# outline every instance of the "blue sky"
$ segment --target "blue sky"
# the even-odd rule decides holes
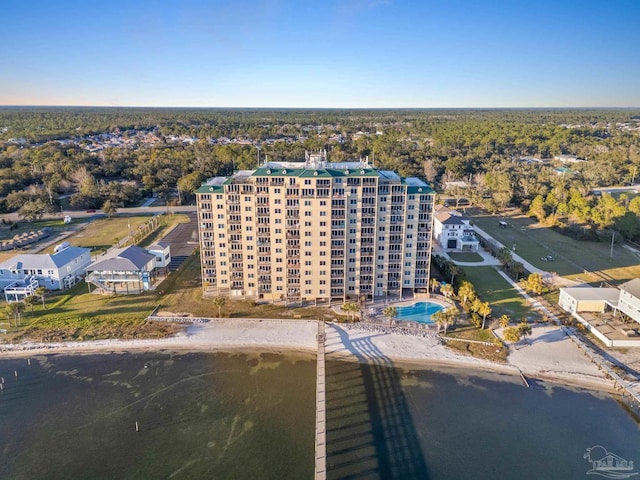
[[[640,1],[540,0],[452,1],[366,0],[236,0],[202,1],[196,0],[76,1],[0,0],[0,105],[204,106],[215,107],[528,107],[640,106]]]

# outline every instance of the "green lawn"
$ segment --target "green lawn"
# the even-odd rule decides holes
[[[504,314],[509,315],[513,320],[517,321],[523,317],[532,317],[537,315],[531,308],[527,302],[493,267],[487,266],[482,266],[478,267],[463,267],[466,275],[466,279],[473,284],[478,295],[484,301],[488,301],[492,309],[492,318],[497,318]]]
[[[71,245],[89,248],[96,250],[106,250],[114,244],[128,235],[130,228],[132,232],[149,220],[149,216],[116,217],[109,218],[103,218],[92,221],[84,228],[80,230],[66,239]],[[47,253],[53,253],[53,246],[44,251]]]
[[[456,261],[465,262],[482,262],[483,258],[478,254],[474,252],[451,252],[449,254],[450,258]]]
[[[614,283],[620,283],[640,276],[640,257],[618,245],[614,246],[613,258],[609,258],[610,244],[606,242],[598,242],[578,241],[557,232],[539,223],[535,220],[515,213],[506,217],[505,221],[510,225],[506,228],[500,228],[498,223],[501,218],[476,209],[470,212],[473,223],[503,244],[509,247],[516,246],[516,253],[535,266],[543,270],[557,273],[561,276],[595,282],[605,280]],[[555,260],[547,263],[541,259],[550,255]]]

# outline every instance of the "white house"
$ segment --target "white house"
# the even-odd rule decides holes
[[[637,278],[620,285],[620,291],[618,303],[618,310],[637,322],[640,322],[640,278]]]
[[[125,247],[111,250],[98,260],[87,267],[89,273],[85,279],[87,283],[92,283],[106,292],[137,293],[150,289],[156,274],[156,255],[148,252],[143,248],[136,246]]]
[[[0,264],[0,287],[4,290],[6,300],[22,300],[25,296],[32,295],[36,287],[43,286],[50,290],[57,290],[69,288],[75,284],[86,272],[87,267],[91,262],[90,249],[70,246],[59,252],[52,254],[20,254]]]
[[[560,288],[559,304],[564,310],[573,314],[580,312],[595,312],[602,313],[606,311],[608,306],[613,309],[617,307],[620,291],[616,288],[603,288],[581,287]]]
[[[478,251],[479,247],[479,243],[469,219],[458,212],[444,207],[438,207],[434,219],[433,235],[435,240],[442,248],[447,250],[470,251]]]
[[[166,268],[171,262],[170,244],[164,242],[158,242],[146,248],[148,252],[156,256],[156,268]]]

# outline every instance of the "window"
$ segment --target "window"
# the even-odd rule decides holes
[[[320,224],[321,227],[326,227],[326,221],[321,221]]]
[[[311,201],[309,200],[305,200],[304,202],[304,206],[311,206]]]
[[[305,294],[308,295],[310,295],[311,294],[311,290],[307,289],[306,291],[305,289]]]
[[[312,262],[310,260],[306,260],[308,261],[305,261],[305,266],[311,266]]]
[[[321,211],[320,214],[321,217],[326,216],[327,216],[327,212],[325,211]]]
[[[326,265],[326,261],[320,261],[319,264],[320,266],[324,266]]]
[[[218,214],[217,217],[219,219],[224,219],[224,214]]]
[[[304,223],[305,227],[311,227],[311,222],[309,221],[305,221]]]

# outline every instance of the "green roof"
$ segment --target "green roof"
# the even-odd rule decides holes
[[[222,193],[224,192],[224,188],[222,186],[218,185],[202,185],[202,186],[198,188],[195,192],[196,194],[211,193]]]
[[[427,186],[407,186],[407,194],[431,194],[435,193],[433,189],[431,187]]]

